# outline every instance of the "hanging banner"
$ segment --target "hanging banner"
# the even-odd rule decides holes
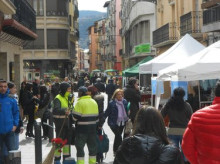
[[[156,90],[158,89],[161,91],[158,93],[163,94],[164,94],[164,88],[163,81],[158,81],[157,82],[156,77],[152,77],[151,79],[151,83],[152,95],[155,95],[156,94]],[[160,84],[157,84],[158,83]]]

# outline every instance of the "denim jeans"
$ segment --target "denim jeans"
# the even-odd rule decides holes
[[[5,134],[0,134],[0,164],[3,164],[4,158],[3,159],[5,148],[4,150],[4,145],[5,145],[8,151],[15,150],[15,133],[11,131],[12,132],[9,132]]]
[[[182,156],[184,160],[184,161],[188,161],[187,160],[184,155],[182,151],[181,145],[182,141],[182,135],[168,135],[168,137],[174,145],[176,147],[181,151]]]

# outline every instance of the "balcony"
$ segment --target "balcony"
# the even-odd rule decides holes
[[[203,11],[203,23],[202,32],[215,32],[220,31],[220,5],[213,7]]]
[[[69,14],[65,11],[54,11],[52,10],[48,11],[47,9],[46,15],[49,16],[53,16],[57,17],[58,16],[63,17],[67,17],[68,15]]]
[[[70,40],[77,41],[78,41],[79,37],[79,30],[75,29],[77,30],[71,31],[70,32]]]
[[[180,19],[180,32],[181,36],[183,36],[188,33],[192,35],[192,37],[197,38],[201,38],[202,36],[201,30],[202,22],[202,15],[201,11],[193,11],[191,12],[190,12],[181,16]]]
[[[3,22],[3,26],[2,30],[6,33],[16,37],[23,40],[34,40],[37,38],[36,31],[36,15],[34,10],[26,0],[14,0],[14,4],[16,8],[16,15],[15,13],[12,17],[12,19],[5,19]]]
[[[220,0],[203,0],[203,3],[201,4],[201,8],[204,9],[210,8],[216,6],[220,3]]]
[[[174,22],[170,23],[168,23],[154,31],[153,32],[153,43],[154,47],[159,48],[157,47],[161,47],[167,45],[176,43],[178,40],[176,29],[176,23]]]

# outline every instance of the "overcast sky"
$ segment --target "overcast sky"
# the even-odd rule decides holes
[[[92,10],[97,11],[106,12],[106,8],[103,7],[106,1],[109,1],[107,0],[78,0],[78,6],[79,10]]]

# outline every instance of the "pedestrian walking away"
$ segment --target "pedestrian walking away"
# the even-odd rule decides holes
[[[182,158],[179,149],[169,143],[166,133],[166,131],[163,119],[160,113],[155,108],[151,107],[143,106],[138,112],[135,121],[134,126],[134,130],[132,135],[124,140],[118,150],[115,157],[114,164],[182,164]]]
[[[181,150],[182,137],[185,130],[192,114],[192,109],[189,103],[188,103],[184,101],[185,91],[180,87],[179,87],[175,89],[174,88],[173,95],[163,107],[162,106],[161,113],[164,118],[167,116],[168,116],[169,120],[170,120],[168,132],[168,136],[171,141],[175,144],[175,146]],[[185,161],[186,163],[187,161],[182,153],[182,154]]]
[[[73,115],[73,120],[75,121],[76,125],[76,130],[75,128],[76,133],[75,144],[77,151],[77,164],[84,164],[85,162],[84,155],[85,157],[84,148],[84,147],[86,143],[89,151],[89,164],[95,164],[96,162],[97,147],[96,140],[96,136],[98,117],[99,112],[98,110],[98,106],[95,100],[92,99],[88,94],[88,90],[86,87],[82,86],[78,89],[78,94],[79,98],[74,108]]]

